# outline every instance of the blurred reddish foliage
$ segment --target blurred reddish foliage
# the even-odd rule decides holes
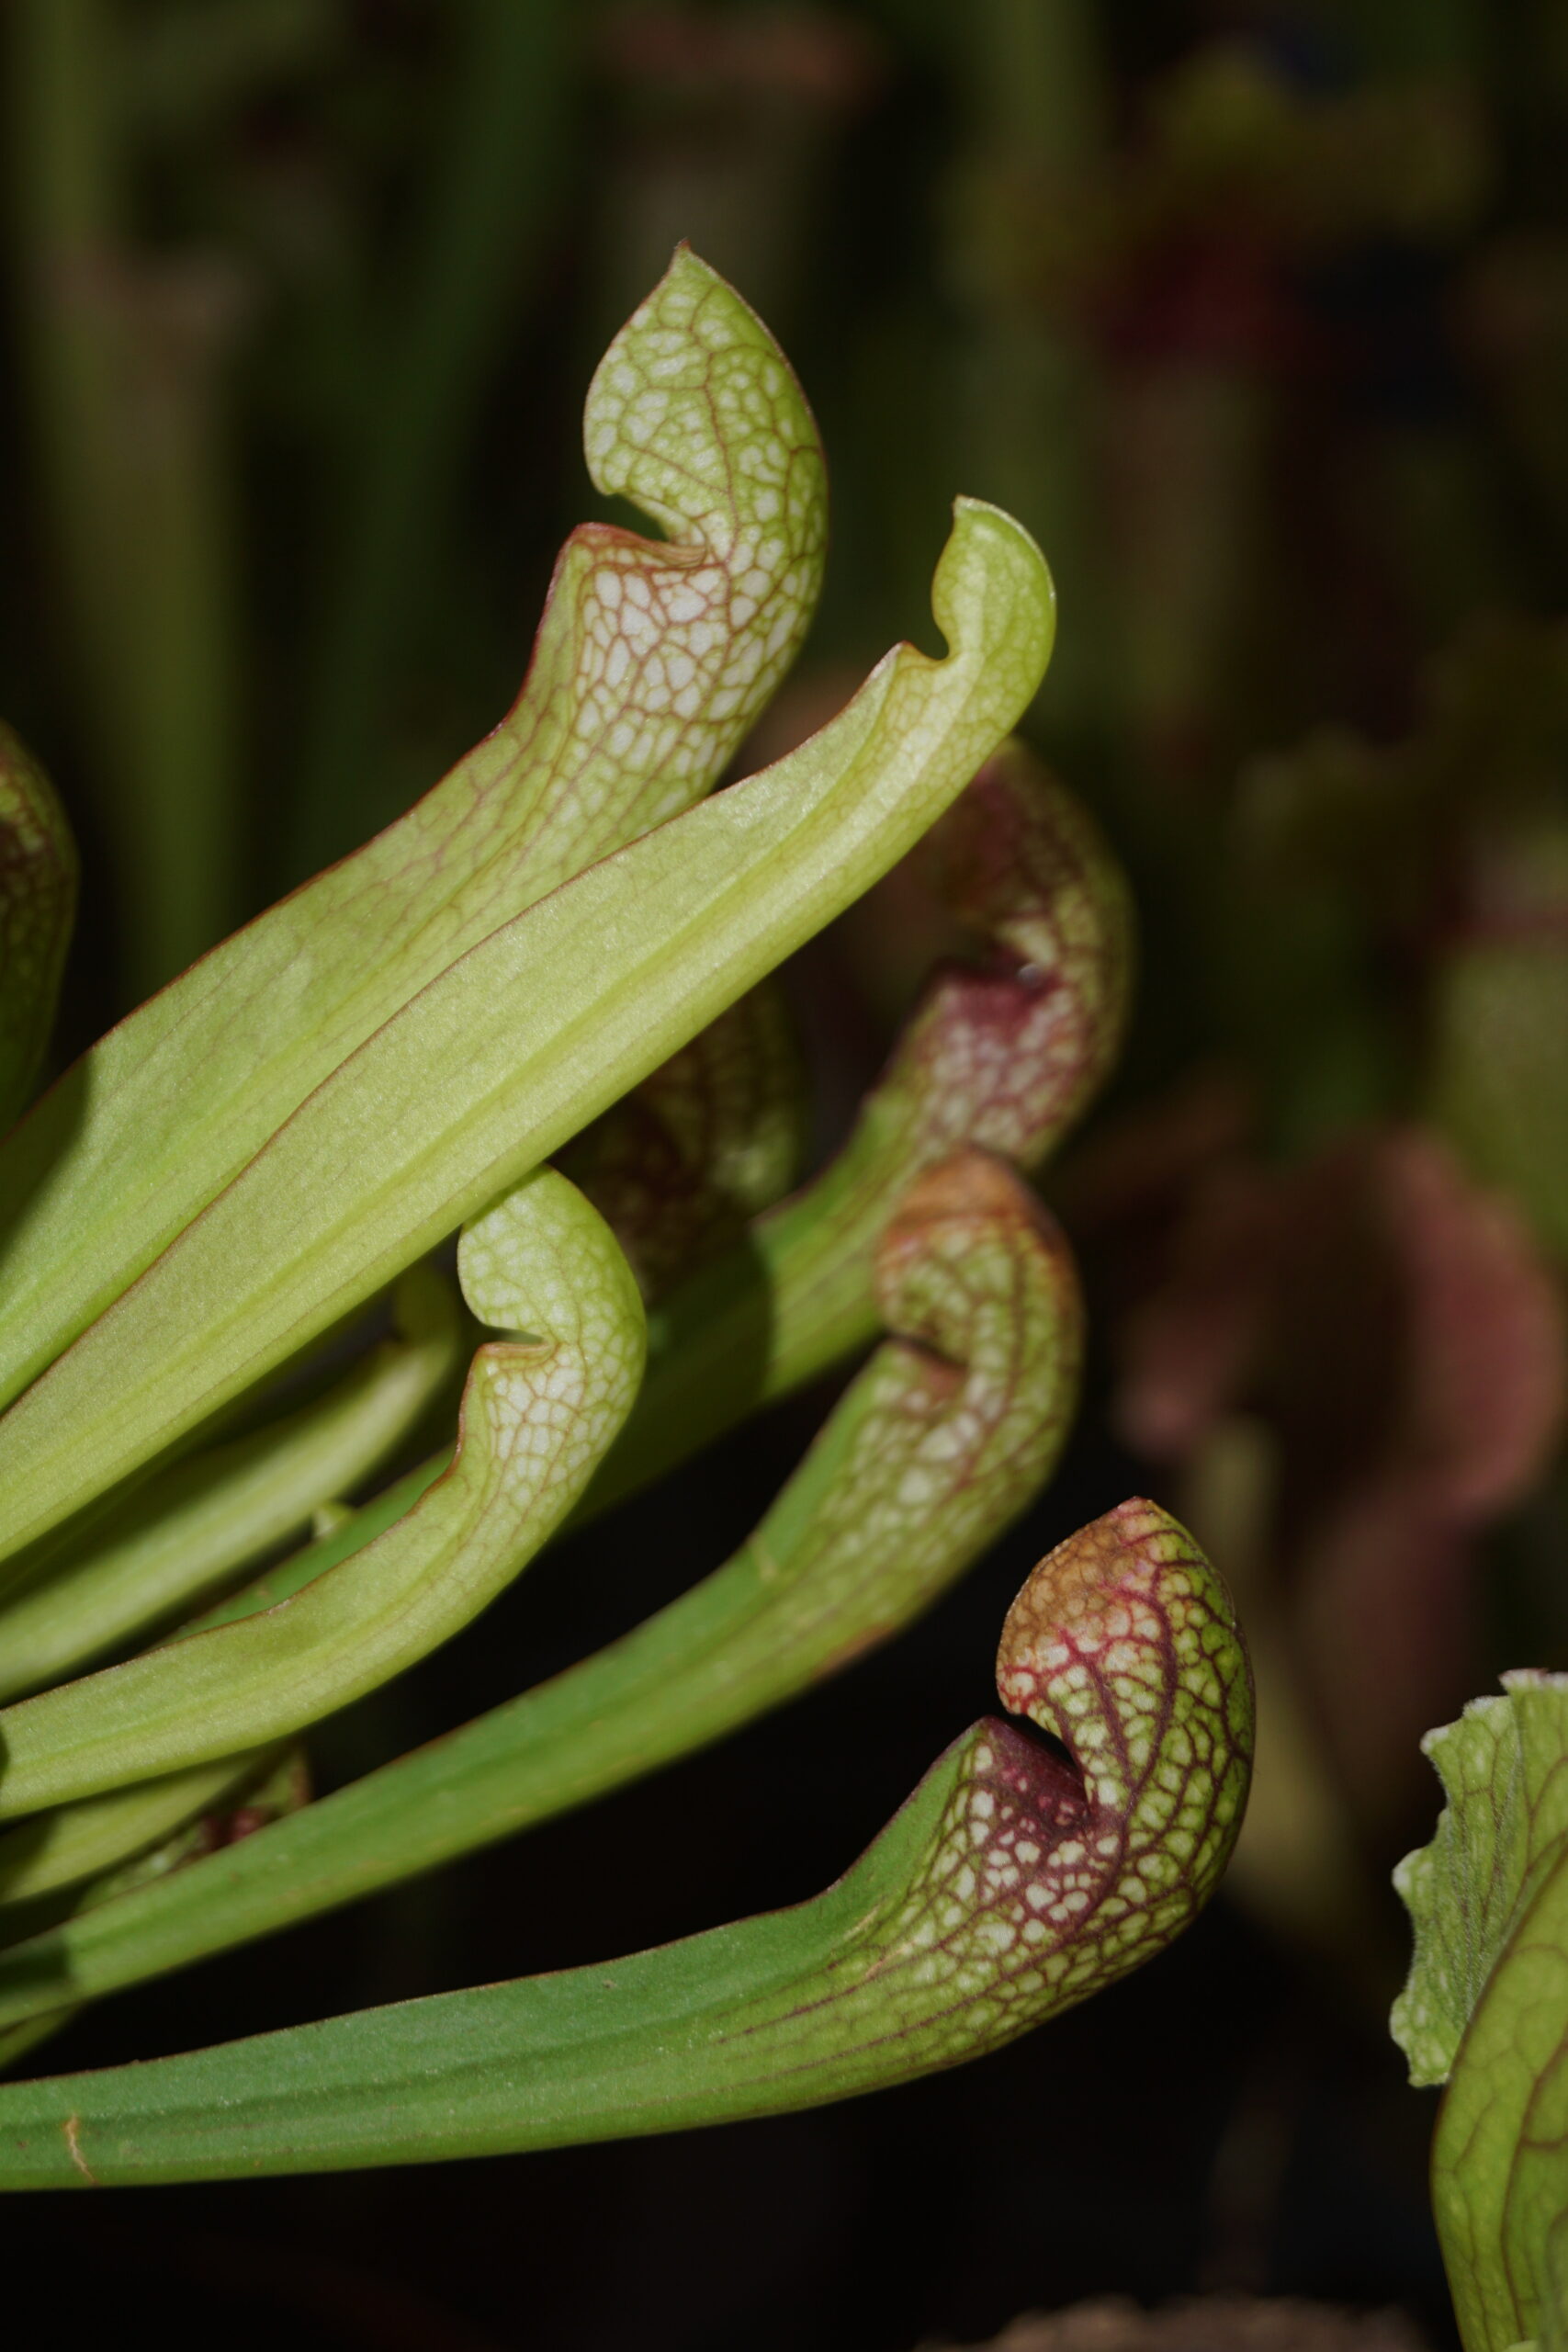
[[[1303,1679],[1347,1792],[1369,1826],[1385,1822],[1421,1777],[1419,1735],[1467,1695],[1478,1650],[1475,1539],[1532,1487],[1551,1458],[1564,1410],[1564,1317],[1558,1286],[1510,1204],[1472,1183],[1439,1138],[1413,1125],[1363,1130],[1291,1169],[1268,1164],[1242,1146],[1240,1101],[1212,1081],[1099,1148],[1096,1226],[1130,1221],[1140,1284],[1120,1306],[1114,1421],[1125,1442],[1152,1461],[1188,1468],[1227,1419],[1243,1415],[1268,1429],[1276,1466],[1262,1548],[1274,1571]]]

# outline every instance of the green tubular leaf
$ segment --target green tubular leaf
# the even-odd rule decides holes
[[[469,1371],[453,1464],[405,1517],[352,1559],[274,1610],[207,1631],[0,1712],[0,1817],[14,1817],[233,1754],[287,1736],[370,1690],[447,1638],[490,1602],[562,1521],[630,1407],[643,1366],[643,1311],[630,1271],[603,1220],[562,1176],[542,1169],[465,1231],[458,1261],[466,1296],[481,1321],[534,1335],[480,1348]]]
[[[308,1526],[316,1510],[360,1483],[403,1441],[455,1371],[458,1361],[458,1320],[449,1286],[430,1266],[417,1265],[401,1277],[393,1296],[398,1329],[320,1399],[243,1438],[181,1461],[135,1494],[107,1532],[96,1527],[62,1557],[45,1538],[39,1574],[0,1610],[0,1699],[41,1689],[180,1613],[249,1561]]]
[[[1179,1934],[1217,1883],[1240,1819],[1250,1760],[1250,1681],[1226,1596],[1189,1537],[1150,1505],[1126,1504],[1043,1562],[1009,1620],[1000,1659],[1001,1689],[1069,1744],[1078,1772],[1008,1722],[983,1720],[949,1749],[886,1831],[838,1884],[810,1903],[609,1964],[415,2001],[149,2064],[16,2085],[0,2091],[0,2186],[71,2187],[331,2168],[511,2151],[672,2129],[809,2106],[953,2064],[999,2046],[1118,1978]]]
[[[196,1634],[254,1614],[292,1597],[329,1570],[349,1559],[400,1521],[451,1464],[450,1450],[418,1465],[358,1510],[319,1513],[314,1540],[214,1604],[180,1630]]]
[[[28,1917],[42,1907],[59,1916],[61,1889],[74,1889],[66,1913],[81,1913],[169,1877],[195,1860],[299,1809],[310,1797],[309,1775],[299,1752],[273,1749],[200,1774],[182,1776],[178,1806],[170,1804],[171,1792],[125,1792],[118,1797],[67,1811],[68,1833],[37,1850],[14,1875],[15,1894],[0,1894],[0,1942],[27,1932]],[[28,2052],[71,2023],[78,2010],[74,2005],[41,2013],[0,2031],[0,2072],[18,2064]],[[0,1838],[0,1856],[32,1828]]]
[[[0,1152],[0,1227],[14,1238],[0,1308],[0,1400],[13,1396],[105,1309],[234,1176],[322,1080],[420,990],[491,933],[574,874],[699,799],[716,780],[795,653],[818,596],[825,540],[825,486],[815,424],[769,333],[727,284],[682,246],[662,281],[613,343],[592,381],[584,418],[588,466],[598,489],[629,497],[671,535],[664,546],[597,524],[575,531],[559,557],[528,675],[507,719],[401,820],[220,945],[111,1033],[62,1080]]]
[[[68,824],[49,780],[14,733],[0,726],[0,1127],[7,1126],[27,1103],[52,1026],[62,971],[73,924],[77,890],[77,859]]]
[[[844,1149],[815,1182],[753,1225],[742,1247],[692,1279],[661,1306],[651,1325],[649,1374],[632,1422],[590,1493],[589,1509],[605,1508],[711,1440],[759,1405],[788,1393],[874,1336],[870,1272],[874,1243],[900,1192],[920,1170],[965,1141],[986,1148],[1032,1171],[1041,1166],[1113,1065],[1125,1023],[1133,958],[1131,905],[1123,879],[1093,825],[1021,743],[1007,742],[981,770],[931,836],[939,878],[952,908],[981,934],[987,955],[982,968],[943,968],[918,1007]]]
[[[1448,1800],[1431,1844],[1404,1859],[1394,1880],[1412,1914],[1416,1940],[1410,1976],[1390,2019],[1416,2084],[1448,2083],[1432,2152],[1433,2204],[1466,2352],[1501,2352],[1563,2324],[1560,2295],[1568,2235],[1568,1677],[1525,1670],[1503,1676],[1505,1695],[1472,1701],[1458,1722],[1429,1734],[1422,1744],[1441,1777]]]
[[[5,1932],[11,1909],[86,1881],[161,1843],[189,1822],[205,1815],[262,1769],[271,1750],[261,1750],[222,1759],[50,1811],[0,1834],[0,1932]]]
[[[1032,1196],[998,1162],[966,1153],[928,1173],[901,1204],[878,1250],[877,1300],[894,1334],[851,1386],[786,1490],[737,1557],[626,1639],[551,1682],[327,1798],[204,1871],[70,1925],[0,1965],[0,2022],[73,1995],[98,1994],[310,1916],[499,1838],[640,1775],[780,1703],[906,1624],[963,1572],[1035,1493],[1053,1469],[1077,1387],[1082,1315],[1070,1258]]]
[[[1132,964],[1131,912],[1124,882],[1092,826],[1019,743],[1008,742],[932,833],[953,897],[973,923],[991,926],[989,968],[943,973],[916,1012],[844,1155],[776,1216],[757,1220],[741,1248],[681,1288],[653,1318],[650,1369],[628,1427],[583,1498],[586,1513],[608,1508],[708,1442],[761,1401],[788,1393],[875,1333],[870,1268],[878,1237],[902,1188],[926,1164],[971,1136],[1025,1165],[1036,1167],[1111,1066],[1124,1023]],[[320,1544],[264,1579],[265,1600],[240,1600],[239,1609],[265,1604],[361,1546],[410,1506],[445,1466],[440,1456],[416,1469]],[[638,1236],[679,1225],[608,1184],[600,1204],[628,1220],[635,1261]],[[593,1129],[570,1164],[592,1178]],[[627,1121],[646,1144],[646,1126]]]
[[[485,939],[423,990],[327,1079],[247,1168],[0,1420],[1,1547],[12,1553],[214,1412],[541,1160],[708,1023],[874,881],[926,831],[1034,694],[1049,653],[1055,605],[1043,558],[1019,525],[980,502],[961,501],[933,584],[933,612],[951,650],[940,662],[901,646],[887,656],[840,718],[789,757],[593,866]]]

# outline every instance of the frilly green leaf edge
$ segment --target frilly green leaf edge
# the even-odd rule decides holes
[[[1503,1676],[1503,1693],[1480,1699],[1423,1742],[1449,1796],[1432,1841],[1400,1863],[1394,1881],[1411,1913],[1416,1939],[1412,1969],[1390,2021],[1417,2086],[1448,2082],[1432,2148],[1432,2203],[1465,2352],[1562,2352],[1568,2331],[1568,1676],[1524,1669]]]
[[[1394,1883],[1411,1916],[1416,1945],[1408,1978],[1391,2013],[1391,2032],[1407,2059],[1412,2085],[1429,2087],[1448,2081],[1472,2015],[1509,1939],[1568,1838],[1568,1676],[1525,1669],[1504,1675],[1503,1692],[1472,1701],[1457,1722],[1428,1733],[1422,1742],[1448,1797],[1430,1843],[1406,1856],[1394,1871]]]

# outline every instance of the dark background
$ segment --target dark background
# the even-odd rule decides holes
[[[1042,1551],[1133,1490],[1184,1504],[1194,1457],[1135,1441],[1140,1308],[1168,1295],[1184,1219],[1217,1165],[1268,1193],[1286,1254],[1318,1213],[1292,1185],[1393,1135],[1435,1139],[1456,1184],[1503,1192],[1520,1262],[1554,1313],[1568,1242],[1565,1073],[1568,673],[1560,625],[1568,525],[1568,239],[1562,190],[1568,28],[1562,0],[964,0],[766,6],[480,0],[12,0],[6,58],[11,166],[0,706],[52,767],[83,843],[86,900],[62,1017],[62,1057],[223,932],[406,807],[511,701],[558,539],[591,512],[577,419],[594,358],[684,235],[761,311],[793,358],[821,421],[834,487],[835,544],[821,618],[749,766],[817,725],[894,638],[931,644],[928,580],[957,490],[1007,503],[1045,547],[1063,599],[1059,652],[1027,732],[1098,812],[1134,881],[1145,947],[1139,1019],[1110,1101],[1049,1187],[1084,1255],[1096,1334],[1080,1431],[1051,1493],[924,1625],[780,1718],[525,1843],[105,2007],[51,2046],[51,2065],[107,2064],[445,1986],[598,1959],[812,1894],[846,1865],[960,1728],[993,1703],[989,1665],[1005,1605]],[[1447,2306],[1422,2177],[1433,2101],[1409,2091],[1382,2019],[1402,1929],[1385,1874],[1437,1804],[1413,1737],[1513,1662],[1562,1663],[1564,1497],[1548,1370],[1534,1367],[1536,1436],[1477,1523],[1410,1541],[1393,1639],[1417,1665],[1406,1776],[1355,1787],[1331,1754],[1376,1892],[1344,1938],[1315,1939],[1257,1892],[1215,1909],[1147,1973],[1000,2057],[852,2106],[705,2134],[482,2165],[34,2203],[6,2213],[10,2275],[49,2280],[55,2326],[307,2346],[788,2347],[900,2352],[1089,2295],[1239,2289],[1404,2307],[1444,2346]],[[612,1636],[718,1561],[752,1523],[822,1417],[818,1393],[553,1554],[467,1638],[312,1743],[322,1787],[492,1702]],[[1407,1268],[1387,1297],[1330,1249],[1328,1336],[1297,1330],[1284,1289],[1242,1405],[1300,1438],[1274,1533],[1285,1611],[1317,1567],[1286,1507],[1294,1487],[1362,1493],[1371,1452],[1281,1404],[1279,1363],[1374,1361],[1416,1393],[1428,1360]],[[886,889],[799,959],[789,978],[817,1079],[818,1150],[832,1148],[910,998],[931,941]],[[1445,1649],[1421,1581],[1437,1555],[1468,1609]],[[1520,1351],[1486,1294],[1470,1329],[1510,1377]],[[1462,987],[1495,982],[1505,944],[1501,1026],[1468,1025]]]

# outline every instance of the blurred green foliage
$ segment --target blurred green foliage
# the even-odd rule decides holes
[[[1423,676],[1483,615],[1497,631],[1560,606],[1568,519],[1568,236],[1550,161],[1568,100],[1566,12],[1545,1],[1504,27],[1483,6],[1094,6],[1089,0],[882,0],[859,6],[380,0],[18,0],[9,17],[13,508],[19,517],[0,693],[87,816],[116,946],[94,978],[96,1012],[115,1010],[264,902],[392,816],[505,707],[543,577],[577,494],[534,461],[564,430],[584,364],[684,233],[776,323],[817,395],[844,495],[829,603],[796,697],[826,699],[924,591],[953,481],[1020,512],[1050,549],[1063,594],[1063,641],[1037,733],[1115,822],[1156,926],[1140,1077],[1167,1077],[1198,1051],[1237,1055],[1261,1089],[1269,1136],[1295,1148],[1359,1116],[1437,1102],[1470,1150],[1462,1035],[1509,983],[1436,953],[1474,947],[1474,840],[1401,870],[1398,913],[1366,899],[1392,850],[1381,814],[1325,867],[1299,843],[1337,821],[1298,763],[1282,842],[1279,755],[1325,724],[1390,746],[1416,726]],[[1471,808],[1497,835],[1494,770],[1550,685],[1495,648],[1493,716],[1435,696],[1424,755],[1441,764],[1461,722]],[[1441,788],[1450,830],[1475,826]]]

